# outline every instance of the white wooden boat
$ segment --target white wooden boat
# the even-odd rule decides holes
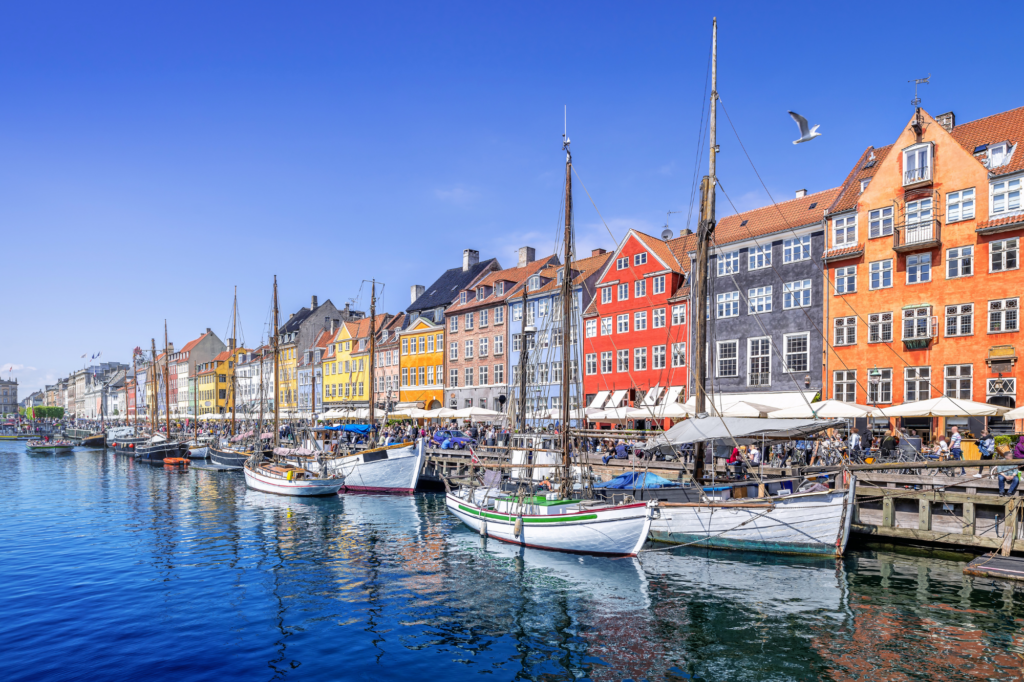
[[[656,514],[658,501],[614,505],[604,501],[558,500],[557,494],[520,496],[491,490],[486,494],[470,494],[467,488],[446,494],[447,508],[467,526],[490,538],[527,547],[583,554],[606,556],[636,556],[648,538],[652,519]]]
[[[730,549],[793,554],[819,554],[842,556],[848,541],[854,506],[856,478],[851,476],[848,488],[823,492],[799,493],[768,498],[744,498],[722,501],[678,503],[663,503],[660,516],[651,524],[651,538],[658,542]]]
[[[29,440],[25,447],[34,452],[41,452],[62,453],[71,452],[75,446],[74,443],[67,441],[55,441]]]
[[[423,465],[425,454],[423,439],[419,439],[416,443],[407,443],[366,450],[349,455],[329,459],[325,461],[326,470],[330,474],[344,477],[345,482],[344,487],[346,491],[383,493],[414,493]],[[319,471],[319,463],[312,461],[305,465],[312,471]]]
[[[281,465],[268,462],[256,463],[251,459],[246,461],[243,469],[247,485],[259,491],[284,495],[299,496],[320,496],[337,494],[344,484],[344,477],[319,477],[307,469],[291,465]]]

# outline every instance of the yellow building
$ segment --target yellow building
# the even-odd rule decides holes
[[[408,405],[428,409],[436,409],[442,407],[444,402],[444,327],[420,316],[409,328],[398,332],[400,352],[400,390],[399,394],[400,406]]]
[[[353,378],[352,382],[356,389],[352,394],[349,404],[353,407],[368,407],[372,392],[369,373],[371,320],[367,318],[358,321],[346,323],[352,342],[350,355]],[[378,331],[392,318],[390,314],[384,313],[376,316],[373,328]]]
[[[293,341],[281,345],[279,352],[279,375],[278,379],[279,387],[279,402],[281,412],[293,412],[297,410],[297,344]]]
[[[361,325],[369,325],[368,319],[355,322],[346,322],[340,326],[333,343],[333,354],[324,363],[324,406],[356,408],[368,406],[367,365],[368,360],[365,354],[361,357],[353,357],[353,353],[359,353],[357,336]]]
[[[342,358],[343,350],[352,341],[345,324],[343,324],[331,334],[327,338],[324,352],[322,356],[322,403],[325,411],[335,408],[341,407],[344,397],[345,383],[343,378],[344,362]]]
[[[232,389],[234,373],[239,355],[248,352],[245,348],[238,348],[220,353],[211,362],[199,364],[197,368],[199,414],[222,414],[232,412],[234,404],[234,394]]]

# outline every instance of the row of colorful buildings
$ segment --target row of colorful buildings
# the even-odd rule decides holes
[[[710,265],[707,362],[710,390],[737,400],[782,407],[825,398],[884,406],[944,395],[1015,406],[1019,371],[1015,349],[1021,340],[1019,300],[1024,281],[1020,268],[1020,240],[1024,225],[1019,189],[1024,178],[1024,108],[957,125],[953,112],[934,117],[919,108],[889,144],[867,147],[838,185],[720,219],[714,231]],[[614,249],[579,254],[572,263],[572,315],[566,321],[559,296],[565,271],[558,254],[538,255],[533,247],[520,248],[517,261],[506,265],[466,248],[460,265],[444,270],[430,286],[412,286],[408,308],[369,319],[364,313],[313,299],[280,324],[280,363],[276,377],[269,347],[247,349],[219,341],[209,330],[180,349],[157,357],[156,367],[169,362],[173,416],[229,412],[235,404],[279,406],[284,416],[312,418],[338,409],[367,407],[371,399],[391,409],[477,406],[501,411],[525,379],[527,411],[538,416],[569,405],[599,409],[684,402],[692,396],[693,328],[691,276],[695,269],[696,237],[688,230],[655,236],[631,229]],[[122,413],[133,414],[161,384],[126,373]],[[978,432],[979,420],[950,418],[946,420],[904,420],[904,426],[935,434],[956,423]],[[375,379],[369,376],[370,330],[375,330]],[[567,371],[575,388],[563,397],[560,384]],[[886,429],[889,419],[862,422],[863,428]],[[563,367],[563,343],[570,346],[570,361]],[[992,428],[1012,429],[994,418]]]

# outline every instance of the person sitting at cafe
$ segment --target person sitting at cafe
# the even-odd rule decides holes
[[[1020,482],[1020,473],[1019,468],[1015,465],[1009,465],[992,468],[997,477],[999,489],[999,496],[1001,497],[1007,494],[1012,497],[1017,489]],[[1008,480],[1010,483],[1008,494],[1005,491],[1005,486]]]

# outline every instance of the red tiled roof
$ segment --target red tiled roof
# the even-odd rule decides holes
[[[573,285],[579,285],[606,265],[613,254],[607,253],[595,255],[585,258],[575,260],[572,264],[572,270],[574,274]],[[559,286],[557,273],[562,270],[562,265],[545,268],[542,275],[552,278],[539,289],[529,292],[529,295],[544,293],[557,290]]]
[[[966,123],[956,125],[952,131],[952,137],[971,155],[976,147],[983,144],[993,144],[1006,141],[1016,144],[1024,140],[1024,106],[989,116]],[[1024,149],[1018,148],[1014,153],[1009,163],[991,170],[993,175],[1003,175],[1024,169]]]
[[[840,191],[837,187],[801,197],[725,217],[718,222],[715,229],[714,238],[715,243],[720,246],[729,243],[775,233],[821,221],[826,211],[834,202]]]
[[[894,145],[889,145],[881,148],[867,147],[848,175],[842,186],[839,194],[828,208],[828,214],[855,209],[861,191],[860,186],[863,180],[872,178],[891,150]]]
[[[475,297],[475,293],[469,298],[465,304],[459,303],[457,297],[453,304],[447,309],[446,313],[452,314],[476,309],[482,307],[488,307],[507,300],[517,291],[521,289],[521,285],[531,276],[547,269],[558,262],[557,256],[552,255],[534,261],[524,266],[489,272],[480,282],[475,282],[472,288],[467,290],[471,291],[480,286],[492,287],[492,294],[479,301]],[[494,293],[493,288],[500,280],[511,284],[511,286],[506,286],[503,294],[499,295]]]
[[[853,246],[831,249],[824,252],[823,256],[823,260],[827,261],[831,261],[862,255],[864,247],[860,243]]]
[[[179,350],[179,353],[189,352],[200,342],[209,334],[205,331],[201,336],[189,342]]]
[[[1024,229],[1024,213],[1019,213],[1014,215],[993,219],[977,224],[976,231],[981,232],[994,228],[1020,225]]]

